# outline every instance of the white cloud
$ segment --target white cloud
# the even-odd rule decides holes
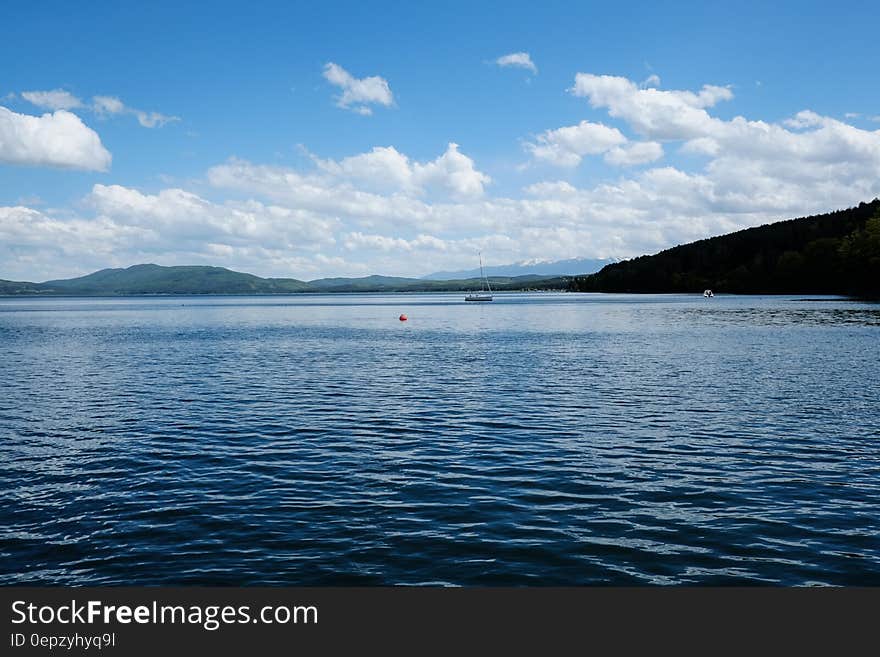
[[[146,232],[139,229],[116,225],[109,221],[97,218],[60,219],[28,207],[17,206],[13,207],[0,207],[0,260],[3,264],[0,278],[32,281],[38,277],[40,281],[82,274],[102,268],[113,262],[117,251],[132,243],[136,243]]]
[[[478,197],[483,194],[485,185],[491,181],[490,177],[475,168],[473,160],[460,152],[458,144],[449,143],[446,151],[440,156],[434,160],[425,164],[415,163],[413,167],[413,178],[419,186],[435,186],[445,190],[454,198],[461,199]]]
[[[477,169],[473,160],[460,152],[458,144],[450,143],[444,153],[433,160],[422,163],[412,160],[392,147],[374,147],[371,151],[339,160],[323,159],[312,156],[318,171],[302,173],[288,169],[259,166],[236,160],[211,168],[208,173],[209,182],[218,186],[236,188],[245,180],[258,179],[260,189],[271,180],[272,197],[307,204],[311,207],[323,208],[344,203],[355,209],[360,203],[362,212],[380,214],[390,203],[405,204],[415,202],[415,198],[429,192],[449,196],[455,199],[471,199],[480,197],[491,178]],[[385,198],[382,193],[396,194],[394,199]]]
[[[702,158],[682,158],[689,169],[654,165],[635,170],[609,169],[599,183],[575,185],[573,181],[529,179],[520,194],[490,196],[487,176],[453,143],[435,158],[417,162],[391,145],[337,159],[312,158],[311,166],[292,168],[233,159],[209,169],[200,194],[173,186],[152,194],[119,186],[95,186],[87,200],[90,215],[62,218],[27,208],[3,209],[4,223],[0,223],[0,278],[12,278],[8,273],[51,271],[69,262],[87,270],[142,262],[216,264],[263,275],[307,277],[368,274],[421,275],[433,270],[471,268],[480,248],[491,264],[539,258],[628,257],[755,225],[849,206],[880,195],[880,131],[863,130],[807,109],[780,123],[712,116],[711,107],[731,95],[727,87],[705,86],[699,91],[644,89],[631,80],[595,76],[581,87],[582,96],[619,123],[618,128],[593,121],[541,133],[529,147],[548,149],[546,161],[575,162],[588,155],[601,156],[613,167],[656,162],[671,148],[700,154]]]
[[[139,262],[214,264],[265,275],[305,278],[376,273],[416,276],[432,270],[471,268],[476,250],[483,250],[493,264],[534,258],[625,257],[652,252],[668,246],[771,221],[844,206],[880,193],[880,177],[870,171],[852,179],[832,168],[830,181],[798,182],[787,178],[796,166],[745,165],[738,160],[714,158],[699,174],[668,167],[651,168],[615,181],[581,189],[565,181],[541,181],[525,187],[523,198],[471,198],[453,202],[430,202],[413,196],[418,190],[365,191],[361,185],[373,186],[374,174],[365,175],[351,162],[330,173],[320,168],[310,172],[234,160],[210,169],[207,180],[218,189],[234,189],[252,200],[214,202],[184,189],[170,188],[151,195],[127,187],[96,185],[87,199],[93,218],[60,220],[26,209],[16,209],[16,218],[0,226],[0,278],[34,279],[34,271],[52,272],[63,263],[76,263],[80,273],[106,266],[126,266]],[[380,178],[388,173],[380,167]]]
[[[639,84],[640,89],[653,88],[659,87],[661,83],[660,77],[656,74],[651,74]]]
[[[363,192],[338,179],[310,177],[289,169],[261,166],[239,161],[213,168],[208,179],[215,185],[271,198],[279,204],[306,208],[323,215],[337,216],[346,232],[339,239],[349,257],[365,258],[374,272],[416,275],[434,269],[471,266],[475,249],[490,248],[497,263],[535,257],[565,258],[588,254],[600,257],[634,255],[666,246],[673,240],[682,241],[737,228],[767,221],[767,213],[755,213],[744,218],[736,216],[736,211],[712,213],[711,204],[715,202],[711,181],[669,168],[648,170],[636,178],[583,191],[564,181],[537,183],[524,190],[532,199],[499,198],[451,203],[429,203],[397,193],[388,195]]]
[[[605,154],[604,158],[606,162],[615,166],[630,166],[644,164],[656,161],[663,157],[664,153],[661,143],[648,141],[646,142],[633,142],[623,146],[619,146],[611,149]]]
[[[93,105],[96,112],[104,114],[118,114],[122,113],[127,109],[120,99],[115,97],[105,96],[95,96],[93,99]]]
[[[623,120],[635,131],[655,141],[683,141],[683,150],[709,156],[705,174],[730,202],[742,206],[766,204],[781,207],[794,207],[788,196],[805,198],[821,194],[828,198],[841,198],[843,205],[860,200],[859,194],[868,195],[876,186],[871,179],[880,173],[880,132],[862,130],[806,109],[779,124],[748,120],[740,116],[726,121],[710,115],[706,109],[733,96],[728,87],[705,85],[700,92],[641,89],[633,82],[624,78],[578,73],[572,93],[587,98],[593,107],[607,109],[609,116]],[[776,201],[772,202],[774,189],[780,191]]]
[[[523,198],[460,197],[456,202],[429,202],[420,197],[423,191],[415,181],[415,164],[391,146],[320,166],[323,176],[235,161],[213,169],[209,178],[214,184],[339,217],[347,231],[340,239],[348,258],[359,257],[372,264],[372,270],[400,274],[424,272],[428,260],[434,269],[469,265],[475,243],[490,243],[499,262],[534,257],[633,256],[681,243],[768,222],[847,206],[880,195],[880,132],[865,131],[806,110],[791,119],[791,126],[737,118],[725,120],[712,116],[707,109],[732,95],[727,87],[708,85],[696,92],[647,90],[626,79],[599,80],[602,98],[591,90],[588,97],[634,130],[646,133],[647,141],[630,140],[620,129],[591,121],[545,132],[526,145],[538,158],[572,166],[588,155],[603,155],[607,164],[622,166],[655,162],[663,156],[665,142],[708,157],[694,172],[666,166],[652,168],[582,190],[566,181],[538,181],[525,187]]]
[[[823,118],[815,112],[808,110],[802,110],[793,117],[783,121],[783,124],[790,128],[799,129],[813,128],[822,124]]]
[[[67,110],[83,107],[81,100],[69,92],[61,89],[46,91],[27,91],[21,92],[21,96],[26,100],[35,106],[55,111],[60,109]]]
[[[392,146],[384,147],[376,146],[369,152],[347,157],[337,161],[331,159],[323,160],[316,157],[312,158],[321,170],[336,177],[346,177],[365,182],[379,189],[414,191],[418,187],[413,178],[413,167],[410,159]]]
[[[135,116],[141,126],[148,128],[161,127],[169,123],[179,121],[180,117],[165,115],[155,111],[148,112],[126,106],[119,98],[111,96],[96,96],[92,98],[94,111],[101,115],[118,115],[123,114]]]
[[[449,248],[447,242],[431,235],[421,234],[410,240],[373,234],[365,234],[361,232],[353,232],[347,234],[344,239],[344,247],[350,251],[355,251],[361,249],[375,249],[387,252],[394,251],[404,251],[411,252],[415,250],[424,250],[445,251]]]
[[[391,197],[358,189],[354,185],[334,181],[332,177],[304,173],[285,167],[255,164],[240,159],[232,159],[223,164],[212,167],[207,171],[207,180],[214,187],[241,191],[265,197],[279,203],[323,213],[340,214],[365,218],[393,220],[398,214],[398,210],[404,205],[408,214],[423,204],[404,196]]]
[[[673,140],[699,137],[707,132],[717,120],[712,118],[705,110],[721,101],[731,99],[733,95],[729,88],[706,84],[699,92],[683,91],[669,91],[650,88],[641,88],[635,83],[625,78],[605,75],[595,75],[587,73],[577,73],[571,92],[576,96],[587,98],[593,108],[607,108],[610,116],[624,120],[638,133],[650,139],[659,140]]]
[[[192,242],[191,247],[197,249],[203,242],[239,246],[259,245],[290,250],[334,242],[332,231],[336,222],[331,218],[319,217],[307,211],[262,204],[256,201],[216,204],[188,191],[176,188],[166,189],[154,195],[145,194],[137,190],[117,185],[108,186],[96,184],[86,201],[96,210],[98,217],[109,220],[118,225],[135,226],[149,230],[160,244]]]
[[[373,114],[369,105],[381,105],[387,107],[393,105],[394,99],[389,84],[384,78],[377,76],[366,77],[360,79],[356,78],[343,68],[333,62],[329,62],[324,66],[323,75],[328,82],[342,89],[342,93],[337,99],[337,106],[346,109],[365,115]]]
[[[579,165],[584,155],[595,155],[604,153],[627,142],[627,138],[617,129],[600,123],[592,123],[584,120],[577,125],[548,130],[536,137],[535,143],[525,143],[526,148],[536,159],[543,160],[559,166],[572,167]]]
[[[118,267],[147,262],[162,264],[221,264],[268,275],[288,275],[318,270],[321,250],[335,248],[338,219],[304,210],[262,203],[254,200],[214,203],[194,193],[172,187],[151,195],[123,186],[97,184],[79,206],[89,210],[88,216],[58,216],[26,207],[0,207],[0,277],[15,280],[41,280],[78,275],[109,266]]]
[[[525,52],[515,52],[498,57],[495,61],[496,64],[501,67],[514,67],[527,69],[534,74],[538,74],[538,69],[531,59],[529,53]]]
[[[580,164],[584,156],[604,154],[605,162],[615,166],[630,166],[655,161],[663,156],[663,148],[658,142],[631,142],[616,128],[585,120],[576,125],[546,131],[537,136],[534,142],[527,142],[525,146],[535,159],[545,161],[558,166],[567,167],[575,167]]]
[[[135,111],[134,113],[140,125],[147,128],[161,127],[168,123],[181,120],[177,117],[164,115],[157,112],[151,112]]]
[[[706,153],[714,150],[715,142],[706,138],[718,136],[725,128],[725,123],[709,114],[705,109],[734,96],[729,88],[715,85],[704,85],[699,92],[661,90],[651,87],[660,83],[659,77],[653,74],[639,84],[622,77],[577,73],[571,92],[576,96],[587,98],[593,107],[607,109],[610,117],[623,120],[636,132],[648,139],[640,142],[631,142],[619,129],[602,124],[583,121],[577,125],[547,131],[538,136],[535,143],[525,144],[534,157],[562,166],[573,167],[579,165],[584,156],[603,154],[606,162],[614,166],[631,166],[653,162],[663,157],[662,141],[692,140],[688,150]]]
[[[0,162],[18,165],[47,166],[103,171],[109,168],[112,156],[103,146],[99,136],[75,115],[65,110],[60,110],[40,116],[34,116],[17,113],[0,106]]]
[[[160,127],[172,122],[179,121],[179,117],[166,115],[155,111],[145,111],[126,106],[118,97],[110,96],[93,96],[91,105],[87,108],[81,100],[67,91],[59,89],[48,91],[26,91],[21,93],[22,98],[36,106],[52,110],[67,110],[85,108],[92,110],[100,116],[117,115],[131,115],[135,117],[141,126],[149,128]]]
[[[572,196],[578,192],[577,188],[565,181],[542,181],[544,182],[535,183],[525,187],[523,191],[528,195],[533,196],[550,198]]]

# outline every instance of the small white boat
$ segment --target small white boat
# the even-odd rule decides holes
[[[705,298],[709,298],[714,297],[714,292],[710,289],[705,289],[703,295]]]
[[[493,297],[490,284],[483,271],[482,259],[480,254],[481,290],[479,293],[472,293],[465,296],[465,301],[470,302],[489,302],[493,301]]]

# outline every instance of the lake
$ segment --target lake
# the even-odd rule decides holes
[[[491,304],[465,304],[464,294],[253,297],[0,298],[0,584],[81,585],[218,584],[235,585],[628,585],[661,584],[880,585],[880,305],[833,298],[657,295],[499,294]]]

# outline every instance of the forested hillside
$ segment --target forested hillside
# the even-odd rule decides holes
[[[593,275],[574,279],[570,288],[576,291],[601,292],[698,292],[708,288],[717,292],[736,293],[763,293],[880,295],[880,198],[856,207],[825,214],[789,220],[744,230],[675,247],[659,253],[609,265]]]

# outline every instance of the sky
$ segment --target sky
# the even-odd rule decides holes
[[[326,276],[425,275],[437,270],[473,269],[480,251],[486,265],[573,258],[627,258],[750,226],[852,206],[880,196],[880,51],[876,46],[877,2],[678,3],[468,2],[254,2],[14,3],[3,8],[0,66],[0,279],[42,281],[141,263],[217,265],[261,275],[309,280]]]

